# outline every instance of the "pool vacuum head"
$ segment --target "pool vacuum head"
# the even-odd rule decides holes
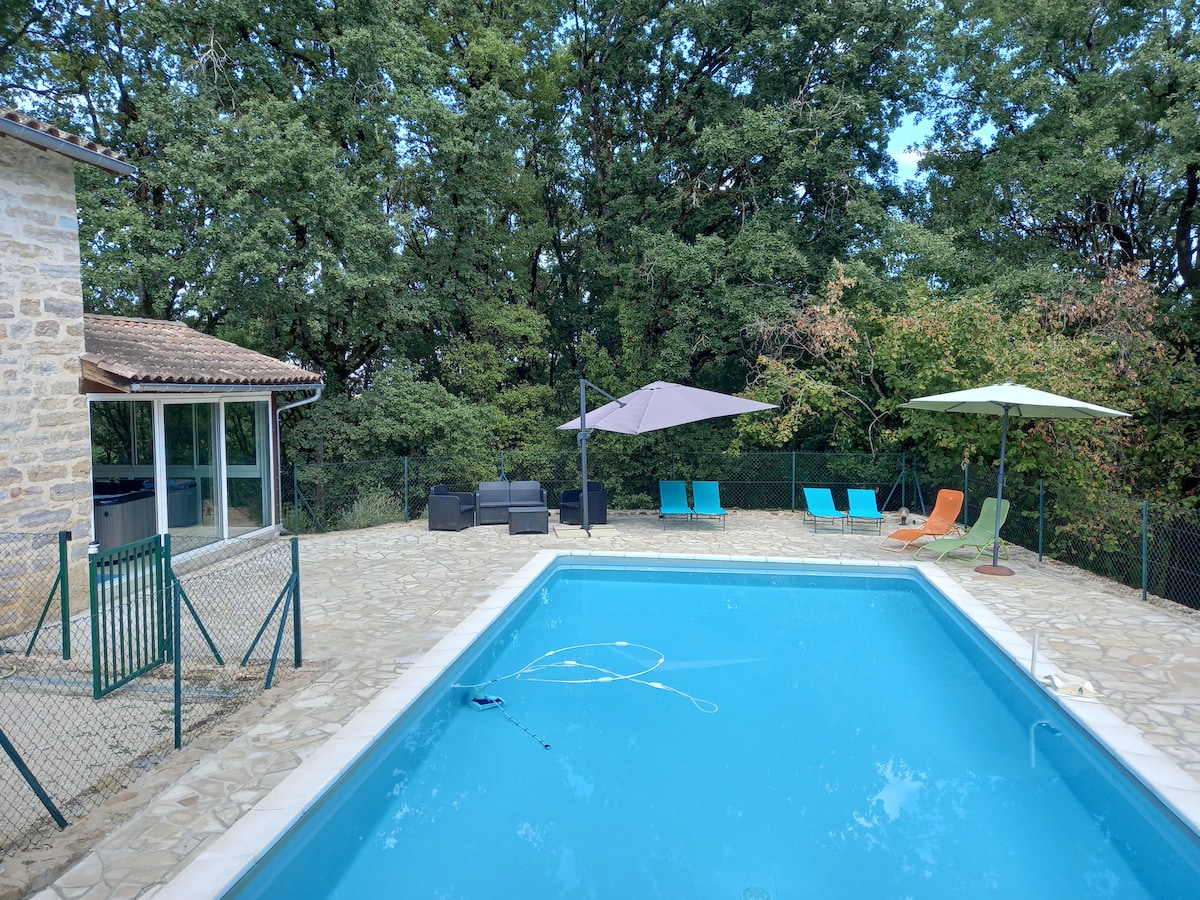
[[[501,708],[503,704],[502,698],[485,694],[481,688],[474,688],[472,697],[468,702],[473,709],[481,711],[491,709]]]

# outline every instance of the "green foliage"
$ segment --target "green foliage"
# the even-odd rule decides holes
[[[1192,319],[1191,301],[1200,282],[1197,192],[1200,187],[1200,125],[1193,103],[1200,87],[1200,60],[1194,27],[1200,12],[1195,0],[1169,0],[1165,3],[1115,3],[1110,0],[1059,0],[1034,6],[1014,0],[938,5],[928,21],[928,50],[920,57],[926,67],[926,110],[932,117],[934,140],[924,163],[930,174],[927,226],[936,233],[953,234],[955,245],[975,262],[954,285],[981,284],[1008,270],[1025,279],[1054,268],[1099,275],[1104,269],[1138,263],[1144,277],[1179,299],[1179,309]]]
[[[283,528],[294,534],[314,533],[318,530],[316,523],[302,503],[298,505],[289,501],[281,504],[280,522]],[[285,496],[288,492],[285,487]]]
[[[828,449],[913,449],[932,455],[962,456],[974,462],[995,462],[999,447],[998,417],[931,413],[900,408],[907,399],[1008,380],[1130,412],[1132,421],[1012,420],[1009,431],[1011,473],[1028,473],[1076,484],[1137,486],[1140,491],[1187,492],[1200,463],[1194,435],[1199,377],[1190,352],[1157,336],[1166,325],[1157,319],[1155,297],[1146,284],[1126,271],[1112,271],[1098,286],[1083,282],[1057,296],[1036,296],[1015,309],[1005,310],[986,295],[944,296],[915,285],[893,312],[847,302],[852,286],[842,275],[787,320],[764,328],[756,396],[783,398],[782,411],[772,422],[749,422],[743,430],[759,440],[788,447],[823,426]],[[1164,405],[1181,415],[1163,416]]]
[[[454,397],[437,383],[417,380],[412,369],[398,365],[379,372],[372,390],[349,399],[317,404],[324,428],[315,428],[312,419],[306,422],[303,438],[311,446],[312,439],[319,436],[326,447],[336,447],[337,459],[369,459],[416,454],[451,455],[489,450],[496,446],[495,428],[498,423],[494,410],[489,406],[472,404]]]
[[[344,530],[372,527],[378,525],[401,521],[405,520],[405,512],[402,501],[393,496],[381,484],[361,491],[348,509],[344,510],[337,521],[337,529]]]
[[[877,175],[886,166],[879,141],[891,110],[883,108],[900,84],[886,48],[895,46],[905,12],[872,4],[809,11],[786,4],[632,4],[617,2],[578,9],[568,34],[577,63],[569,125],[587,178],[582,182],[581,291],[591,325],[612,350],[624,377],[658,376],[736,390],[743,386],[749,354],[745,328],[767,310],[778,310],[789,293],[809,286],[853,238],[851,200],[880,197],[864,171]]]
[[[1200,494],[1195,305],[1200,189],[1196,0],[1129,6],[1102,0],[1058,0],[1035,7],[1007,0],[921,6],[857,0],[805,6],[789,2],[625,0],[510,5],[397,0],[280,4],[28,0],[0,9],[0,99],[125,152],[140,172],[125,180],[78,167],[84,288],[88,310],[176,319],[323,373],[328,388],[321,402],[286,414],[283,441],[291,460],[429,455],[466,462],[501,450],[560,450],[570,438],[553,427],[577,413],[580,376],[618,395],[660,377],[780,403],[779,414],[704,425],[662,436],[596,441],[614,468],[669,466],[672,453],[777,447],[820,451],[926,449],[990,462],[997,443],[993,420],[915,415],[899,408],[908,397],[1007,378],[1129,409],[1132,423],[1023,423],[1013,429],[1015,469],[1154,492]],[[918,108],[933,128],[922,178],[899,190],[886,140],[904,114]]]

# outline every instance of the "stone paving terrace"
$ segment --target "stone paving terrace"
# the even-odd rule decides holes
[[[875,532],[816,532],[800,513],[734,512],[725,531],[707,519],[693,528],[679,521],[662,524],[654,513],[610,513],[610,529],[586,539],[579,528],[552,528],[549,535],[509,535],[505,526],[480,526],[460,532],[428,532],[424,520],[358,531],[306,536],[300,539],[305,668],[286,671],[273,690],[205,734],[191,736],[187,746],[91,816],[73,825],[53,843],[6,861],[0,876],[0,900],[32,895],[38,900],[152,897],[186,865],[541,549],[559,549],[895,561],[912,555],[882,551]],[[1143,602],[1138,592],[1016,548],[1009,563],[1015,574],[1009,578],[976,574],[973,563],[947,558],[940,568],[1025,638],[1039,637],[1039,658],[1093,684],[1105,705],[1200,782],[1200,614],[1164,601]]]

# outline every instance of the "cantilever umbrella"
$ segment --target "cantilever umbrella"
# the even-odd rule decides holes
[[[584,530],[589,528],[587,504],[587,469],[586,442],[589,428],[624,434],[639,434],[697,421],[775,408],[775,405],[668,382],[657,381],[591,411],[586,412],[585,389],[589,386],[599,391],[594,384],[580,379],[580,416],[559,426],[557,430],[578,430],[581,450],[581,502]]]
[[[1000,514],[1000,503],[1003,493],[1008,416],[1041,418],[1094,419],[1116,417],[1128,417],[1128,413],[1034,389],[1010,381],[1000,384],[917,398],[901,405],[906,408],[936,411],[1002,415],[1000,458],[997,489],[996,539],[994,543],[992,565],[980,565],[976,570],[984,574],[1011,575],[1013,570],[998,566]]]

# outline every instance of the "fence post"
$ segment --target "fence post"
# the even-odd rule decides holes
[[[1143,500],[1142,509],[1142,599],[1144,602],[1148,600],[1148,500]]]
[[[71,656],[68,564],[67,542],[72,541],[72,533],[68,531],[59,531],[59,583],[61,618],[62,634],[62,652],[64,660],[69,660]]]
[[[409,456],[403,457],[403,496],[404,518],[405,523],[409,523]]]
[[[13,763],[15,767],[61,830],[69,826],[66,820],[57,808],[48,794],[34,775],[2,730],[0,728],[0,747]]]
[[[294,668],[300,668],[302,663],[301,640],[300,599],[300,572],[298,542],[298,538],[293,536],[291,543],[292,584],[293,624]]]
[[[173,716],[174,738],[174,749],[179,750],[182,746],[182,679],[183,657],[181,642],[182,637],[181,620],[181,598],[182,592],[175,579],[171,562],[171,551],[170,534],[162,536],[163,573],[166,588],[169,592],[169,599],[172,657],[174,666],[173,689],[174,712]]]
[[[964,523],[972,521],[969,515],[970,507],[969,498],[970,466],[969,460],[964,460],[963,464],[964,480],[963,495],[964,493]]]
[[[1039,489],[1038,520],[1038,562],[1043,561],[1044,531],[1044,479],[1039,479],[1038,484]]]
[[[502,449],[499,454],[499,481],[507,481],[505,473],[504,451]]]
[[[796,507],[796,452],[792,450],[791,455],[791,511],[795,513]]]
[[[927,515],[927,506],[923,496],[919,473],[919,463],[921,456],[917,453],[913,453],[911,464],[914,492],[914,503],[919,504],[923,516]]]
[[[299,497],[297,465],[294,461],[291,467],[293,494],[293,514],[294,522],[293,533],[299,533],[300,524],[299,513]]]
[[[88,560],[89,606],[91,630],[91,649],[93,681],[93,691],[96,692],[101,665],[99,615],[100,617],[99,588],[99,577],[97,561],[100,557],[99,553],[89,553]]]

